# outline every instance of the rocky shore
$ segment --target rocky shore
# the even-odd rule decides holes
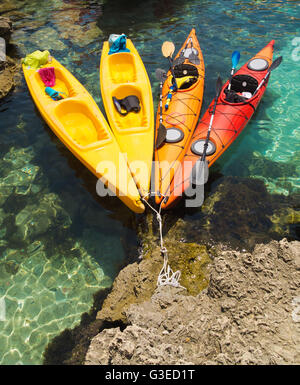
[[[15,79],[15,73],[19,70],[20,66],[16,60],[7,55],[7,49],[13,28],[12,27],[12,23],[8,17],[0,17],[0,38],[5,40],[5,57],[0,56],[0,101],[10,93],[14,88],[16,84]]]
[[[105,328],[92,339],[85,358],[85,364],[233,364],[300,364],[300,242],[283,239],[265,244],[257,244],[252,252],[233,250],[220,245],[209,251],[210,263],[206,260],[205,268],[208,279],[205,289],[191,285],[187,290],[168,286],[156,287],[156,279],[162,264],[162,260],[157,249],[152,253],[151,258],[144,258],[141,262],[128,265],[120,273],[115,281],[111,292],[107,297],[98,313],[96,322],[105,323],[110,326]],[[203,259],[207,252],[203,249],[198,249],[194,254],[193,258],[196,265]],[[189,271],[191,283],[204,280]]]

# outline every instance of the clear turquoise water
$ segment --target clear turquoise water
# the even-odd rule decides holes
[[[95,178],[68,152],[42,120],[29,95],[23,77],[19,85],[0,107],[0,364],[42,364],[42,354],[49,341],[67,327],[71,328],[79,323],[81,314],[89,309],[93,301],[93,293],[103,287],[109,286],[126,257],[137,247],[134,215],[115,198],[97,198],[95,191]],[[226,80],[230,72],[232,50],[240,50],[242,64],[272,39],[276,40],[274,56],[284,56],[284,62],[271,76],[268,88],[258,110],[242,135],[214,167],[220,174],[261,178],[270,192],[288,195],[299,190],[300,59],[300,53],[295,52],[294,39],[300,36],[300,5],[295,1],[131,1],[86,1],[72,0],[14,1],[6,0],[1,2],[1,11],[13,18],[15,30],[11,39],[20,57],[36,49],[48,49],[84,84],[103,110],[100,96],[98,71],[102,42],[112,33],[125,33],[133,40],[143,59],[151,81],[156,106],[158,89],[155,73],[156,67],[167,68],[166,60],[162,57],[160,48],[163,41],[172,40],[178,50],[192,26],[196,28],[206,65],[206,85],[202,114],[213,97],[215,80],[219,74]]]

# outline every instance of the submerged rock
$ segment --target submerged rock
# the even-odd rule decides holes
[[[60,206],[60,202],[56,194],[50,193],[43,196],[41,200],[36,203],[35,205],[31,204],[28,205],[16,215],[15,222],[18,230],[17,232],[17,236],[24,240],[31,241],[41,234],[45,234],[52,226],[56,229],[64,230],[70,226],[72,222],[65,210]]]
[[[21,168],[28,163],[33,159],[35,155],[33,149],[33,147],[29,146],[30,147],[23,148],[19,148],[11,147],[9,151],[3,156],[3,160],[8,163],[14,168]]]
[[[291,194],[287,197],[283,195],[268,193],[263,181],[256,179],[232,177],[222,177],[212,187],[210,192],[201,208],[182,211],[194,214],[190,219],[188,216],[184,219],[184,226],[182,226],[182,231],[188,241],[208,244],[219,243],[230,245],[235,248],[246,248],[251,250],[255,247],[256,243],[263,242],[268,242],[274,239],[279,239],[286,236],[295,239],[299,236],[298,229],[295,219],[299,216],[299,194]],[[281,219],[284,215],[284,226],[275,226],[278,221],[278,215]],[[166,217],[170,216],[170,221],[176,221],[175,215],[167,213]],[[286,215],[288,207],[292,208],[293,215]]]
[[[0,205],[4,204],[8,198],[12,198],[17,196],[26,195],[31,192],[36,193],[39,189],[34,183],[39,170],[39,167],[30,163],[34,156],[32,147],[22,148],[17,148],[12,147],[3,157],[3,161],[0,162],[0,171],[1,175],[0,184]]]
[[[0,41],[1,46],[0,49],[1,50],[0,55],[0,101],[5,97],[14,89],[15,85],[15,75],[19,68],[19,64],[7,55],[6,48],[11,36],[13,28],[12,27],[12,23],[9,18],[0,16],[0,38],[5,40]],[[2,3],[1,5],[1,12],[2,10]]]
[[[35,45],[36,49],[42,50],[56,50],[60,51],[65,49],[67,48],[65,44],[59,39],[60,37],[58,33],[55,29],[49,27],[45,27],[45,28],[40,29],[35,32],[31,34],[30,39],[31,43]]]
[[[277,210],[275,210],[273,214],[270,218],[273,224],[272,228],[274,232],[282,234],[286,236],[288,236],[290,232],[290,226],[295,226],[300,223],[300,212],[291,207],[287,207],[285,208],[281,208]]]
[[[19,65],[15,63],[12,59],[7,56],[6,57],[6,61],[1,63],[0,66],[0,101],[5,97],[14,89],[15,85],[15,74],[18,70],[19,69]]]
[[[72,23],[66,24],[58,24],[57,26],[60,31],[60,36],[65,39],[71,40],[72,43],[80,47],[84,47],[88,45],[97,39],[99,39],[103,34],[99,27],[97,25],[95,21],[84,26],[77,24]]]
[[[4,186],[0,184],[0,206],[2,206],[9,196],[13,193],[14,189],[14,187],[12,186]]]
[[[1,13],[4,14],[4,13],[7,14],[8,12],[17,10],[20,8],[24,7],[24,1],[19,1],[13,0],[15,1],[9,0],[1,0]]]
[[[209,288],[194,296],[188,295],[183,289],[171,287],[155,287],[156,272],[149,260],[148,271],[145,265],[140,269],[136,266],[127,267],[127,279],[123,270],[117,279],[111,293],[105,302],[99,314],[117,320],[120,315],[127,327],[123,330],[117,327],[103,330],[93,338],[86,356],[85,364],[150,364],[154,365],[169,364],[300,364],[300,324],[295,314],[296,298],[300,298],[300,273],[299,269],[300,243],[300,242],[273,241],[266,245],[258,244],[252,253],[225,249],[220,245],[216,250],[214,259],[210,269]],[[118,284],[123,288],[123,305],[126,297],[134,296],[135,288],[139,289],[135,301],[131,306],[119,308],[113,300],[120,291]],[[138,286],[139,274],[142,282],[153,282],[152,292],[146,284]]]
[[[7,17],[4,17],[0,16],[0,37],[4,38],[6,42],[8,42],[12,33],[12,24],[11,20]],[[1,7],[2,9],[2,4]]]

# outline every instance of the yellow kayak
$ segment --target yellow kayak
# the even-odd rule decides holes
[[[106,113],[112,130],[119,144],[121,150],[127,158],[128,164],[141,195],[145,197],[149,193],[151,169],[153,154],[154,126],[154,120],[152,91],[149,79],[143,63],[136,49],[130,39],[126,39],[126,47],[130,52],[120,52],[109,55],[109,45],[108,41],[104,42],[103,47],[100,65],[100,82],[102,97]]]
[[[23,64],[23,72],[31,95],[42,116],[49,126],[57,136],[79,160],[132,210],[137,213],[142,213],[145,209],[125,159],[121,153],[119,146],[103,115],[92,97],[78,80],[63,66],[55,58],[41,68],[54,67],[55,83],[52,89],[61,92],[62,100],[53,100],[45,91],[45,85],[38,71]]]

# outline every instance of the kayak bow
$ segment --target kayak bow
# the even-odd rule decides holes
[[[257,90],[258,86],[262,81],[266,75],[272,63],[273,54],[274,40],[272,40],[258,53],[240,68],[231,79],[231,90],[228,90],[229,80],[224,84],[217,101],[214,119],[210,135],[206,157],[209,168],[224,153],[243,130],[251,118],[264,94],[269,79],[269,75],[261,87]],[[191,186],[191,179],[192,170],[196,162],[202,156],[204,143],[206,138],[215,100],[213,100],[197,126],[188,145],[188,149],[181,163],[181,167],[174,177],[167,193],[168,197],[162,204],[162,208],[166,209],[174,206],[182,196],[183,192]]]

